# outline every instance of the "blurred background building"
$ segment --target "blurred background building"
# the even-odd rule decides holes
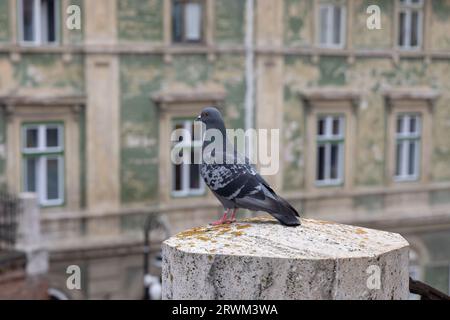
[[[49,251],[49,286],[74,299],[141,298],[143,285],[142,245],[144,220],[151,213],[159,213],[171,233],[210,221],[220,214],[218,203],[201,182],[197,165],[172,165],[169,159],[171,145],[170,134],[174,128],[192,128],[194,118],[205,105],[220,104],[229,128],[250,128],[281,129],[280,171],[267,179],[307,217],[330,220],[399,232],[411,243],[411,272],[413,276],[449,293],[450,271],[450,34],[450,0],[148,0],[0,0],[0,180],[10,193],[33,192],[38,195],[43,242]],[[68,265],[79,265],[82,276],[81,290],[67,290]],[[369,5],[378,5],[381,29],[368,29],[367,20],[376,10],[366,13]],[[197,153],[198,143],[195,139],[181,148]],[[76,29],[77,7],[81,8],[81,29]],[[158,244],[154,243],[152,252],[158,252]]]

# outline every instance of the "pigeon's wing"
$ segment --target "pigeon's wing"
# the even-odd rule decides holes
[[[220,164],[212,163],[202,165],[201,173],[207,185],[218,197],[224,199],[220,201],[232,201],[239,207],[259,211],[264,211],[270,213],[282,223],[286,225],[299,225],[297,218],[298,214],[296,210],[274,192],[267,182],[263,179],[249,163],[228,163]]]

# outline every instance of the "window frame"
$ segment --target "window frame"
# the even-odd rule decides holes
[[[339,113],[319,113],[316,118],[316,151],[316,161],[315,166],[316,170],[315,185],[319,187],[334,186],[338,186],[342,185],[344,181],[345,151],[345,114]],[[331,178],[331,145],[338,145],[338,156],[337,160],[338,164],[337,173],[337,178]],[[325,146],[325,150],[324,179],[319,180],[318,176],[319,170],[319,146]],[[325,135],[319,135],[318,128],[318,124],[322,118],[325,122]],[[333,134],[333,121],[337,119],[339,122],[339,134]]]
[[[417,185],[428,184],[431,180],[432,168],[431,163],[433,146],[432,123],[432,119],[434,111],[435,100],[439,95],[434,91],[425,90],[418,88],[412,91],[409,87],[409,90],[397,89],[386,90],[383,94],[385,98],[385,120],[387,124],[387,129],[385,134],[386,148],[385,181],[385,186],[393,186],[407,183],[413,185]],[[421,120],[421,142],[419,168],[420,174],[416,180],[410,181],[396,181],[395,177],[396,169],[396,141],[397,115],[406,113],[415,114],[420,114]]]
[[[23,7],[23,0],[17,0],[17,15],[18,31],[19,43],[23,46],[55,46],[59,45],[61,38],[61,0],[54,0],[55,6],[55,41],[43,40],[42,27],[43,29],[42,21],[41,0],[33,0],[33,28],[34,40],[32,41],[24,39],[24,30]]]
[[[341,49],[345,48],[347,40],[346,37],[346,33],[347,21],[346,23],[347,15],[347,9],[345,4],[323,3],[318,5],[316,21],[316,27],[317,33],[316,40],[317,44],[320,48],[329,49]],[[321,21],[321,10],[326,7],[328,11],[327,18],[327,22],[328,26],[333,26],[334,24],[333,12],[335,7],[341,7],[340,36],[340,43],[338,44],[333,43],[333,28],[329,27],[326,31],[326,42],[322,44],[321,37],[322,30]]]
[[[175,169],[175,165],[171,163],[171,185],[170,192],[172,197],[180,198],[183,197],[200,196],[205,194],[205,184],[200,174],[200,169],[199,172],[199,188],[190,188],[190,164],[182,164],[182,184],[181,182],[182,190],[175,190],[176,176]],[[183,135],[183,141],[182,145],[177,147],[178,148],[183,149],[183,156],[188,149],[190,155],[192,151],[191,148],[193,148],[196,153],[198,148],[202,153],[202,140],[196,140],[192,141],[193,132],[191,131],[190,134],[190,140],[186,139],[187,137]],[[192,130],[192,125],[196,125],[193,119],[179,118],[172,118],[171,121],[171,127],[174,131],[177,123],[182,123],[184,130]],[[179,142],[175,142],[172,146],[174,149],[175,144],[179,144]],[[186,141],[190,141],[187,144]]]
[[[304,141],[305,157],[304,164],[304,170],[305,174],[303,184],[306,191],[315,194],[343,191],[352,191],[354,184],[354,177],[355,173],[353,169],[355,165],[356,135],[356,114],[360,99],[360,95],[356,92],[347,88],[340,89],[318,88],[313,88],[300,93],[305,115],[305,119],[306,135]],[[322,114],[337,114],[345,116],[345,125],[343,129],[345,139],[342,164],[343,168],[342,183],[338,185],[319,186],[314,182],[316,181],[317,147],[316,136],[318,131],[317,124],[317,117]]]
[[[414,113],[402,112],[397,114],[395,120],[397,125],[399,118],[402,118],[402,132],[398,132],[397,127],[395,133],[395,164],[394,179],[396,182],[411,181],[416,181],[420,179],[421,172],[420,169],[421,165],[422,139],[422,118],[420,113]],[[414,174],[408,174],[410,167],[409,168],[410,154],[410,146],[408,142],[415,141],[414,164]],[[398,156],[398,150],[397,146],[401,142],[401,157],[400,174],[397,174]],[[414,133],[409,132],[411,116],[416,118],[416,129]]]
[[[206,0],[171,0],[170,19],[171,31],[170,37],[172,45],[204,45],[206,36],[206,21],[207,17],[206,13],[207,9],[207,4]],[[185,16],[186,5],[190,3],[195,3],[199,4],[201,8],[200,19],[200,38],[197,40],[190,40],[186,39]],[[175,2],[179,2],[182,7],[182,39],[179,41],[176,40],[174,35],[175,31],[175,19],[174,14]]]
[[[35,193],[38,195],[40,205],[44,207],[62,206],[65,202],[65,167],[64,132],[64,124],[61,122],[46,122],[44,123],[23,123],[21,133],[22,133],[21,146],[22,169],[21,170],[23,182],[22,189],[27,192],[28,188],[28,179],[27,160],[33,158],[37,160],[36,164],[37,168],[35,179],[36,187]],[[57,159],[58,163],[58,199],[48,199],[47,184],[47,179],[48,175],[47,164],[49,159]],[[58,133],[59,147],[45,148],[47,130],[50,128],[58,128]],[[26,134],[29,129],[37,129],[38,134],[37,139],[38,144],[37,148],[26,148]]]
[[[398,8],[397,13],[397,26],[396,24],[397,35],[395,40],[397,48],[401,50],[408,51],[414,51],[421,50],[423,46],[424,40],[423,38],[424,34],[424,26],[425,4],[423,0],[419,0],[419,3],[416,4],[411,2],[411,0],[404,0],[404,3],[402,0],[398,0],[397,4]],[[411,46],[412,31],[411,28],[411,19],[413,10],[418,12],[417,45]],[[401,24],[400,16],[401,13],[405,13],[404,30],[403,34],[404,44],[400,44],[400,39],[401,29],[400,22]]]

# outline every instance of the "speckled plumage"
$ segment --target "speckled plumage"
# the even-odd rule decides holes
[[[257,211],[263,211],[267,212],[273,216],[283,224],[293,226],[299,225],[298,212],[285,200],[277,195],[269,185],[257,172],[247,159],[237,152],[231,147],[222,152],[214,150],[214,155],[210,154],[203,154],[204,158],[201,167],[200,173],[206,184],[226,209],[231,209],[242,208]],[[226,139],[225,128],[220,112],[214,108],[206,108],[202,114],[207,114],[210,119],[201,119],[206,125],[206,129],[219,129],[224,134],[223,141],[226,141],[226,147],[231,145]],[[207,144],[203,142],[203,152]],[[222,161],[212,161],[213,157]]]

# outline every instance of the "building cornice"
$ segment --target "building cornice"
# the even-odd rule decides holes
[[[86,97],[83,95],[75,95],[53,96],[27,95],[5,95],[0,97],[0,105],[7,106],[34,106],[38,107],[47,106],[67,106],[72,105],[81,106],[85,105],[86,101]]]
[[[204,44],[198,45],[165,45],[161,43],[156,43],[152,44],[140,42],[123,42],[116,44],[90,44],[32,47],[34,46],[19,46],[15,44],[0,44],[0,53],[8,53],[14,55],[33,53],[88,54],[151,54],[172,55],[195,54],[202,54],[213,55],[226,53],[245,54],[245,48],[244,44],[226,45],[215,44],[209,45]],[[388,58],[397,61],[403,58],[412,58],[435,59],[450,59],[450,52],[447,50],[402,50],[394,48],[388,48],[382,49],[378,48],[368,49],[334,49],[311,46],[294,47],[288,46],[267,46],[255,45],[254,50],[255,54],[266,55],[309,56],[319,57],[322,56],[335,56],[351,58]]]

